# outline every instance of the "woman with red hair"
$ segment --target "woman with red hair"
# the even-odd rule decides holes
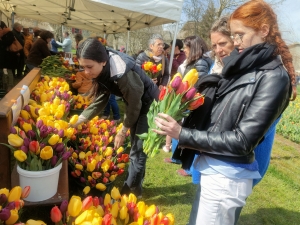
[[[196,150],[200,153],[194,165],[201,173],[201,193],[195,222],[189,224],[197,224],[232,225],[237,223],[240,208],[244,206],[247,198],[251,193],[254,179],[259,179],[258,165],[254,155],[254,148],[263,140],[264,136],[276,119],[281,115],[288,105],[290,100],[296,98],[296,84],[294,68],[292,62],[292,57],[279,31],[276,15],[268,3],[261,0],[253,0],[247,2],[234,11],[229,20],[231,35],[235,48],[229,56],[222,59],[224,66],[215,99],[213,104],[210,118],[205,129],[197,129],[197,122],[202,118],[193,111],[190,116],[194,118],[194,123],[188,127],[180,126],[173,118],[161,112],[155,120],[157,127],[161,129],[154,131],[160,134],[167,135],[179,140],[179,145],[183,151],[190,149]]]

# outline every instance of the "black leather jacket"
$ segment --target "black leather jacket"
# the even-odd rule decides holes
[[[182,148],[196,149],[202,153],[227,162],[242,163],[252,163],[254,160],[254,149],[263,137],[271,125],[280,115],[288,105],[289,101],[291,87],[289,77],[279,58],[277,58],[272,61],[264,65],[246,73],[242,76],[217,98],[212,110],[211,117],[211,123],[207,131],[199,131],[195,129],[182,128],[179,139],[179,146]]]

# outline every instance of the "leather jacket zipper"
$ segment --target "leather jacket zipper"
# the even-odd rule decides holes
[[[243,104],[241,109],[238,115],[236,122],[234,126],[234,128],[235,130],[239,122],[243,112],[244,112],[245,106],[247,105]]]

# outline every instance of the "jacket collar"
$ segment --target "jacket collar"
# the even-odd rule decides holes
[[[269,70],[273,70],[279,66],[282,65],[281,57],[279,56],[276,57],[276,58],[269,62],[253,70],[248,72],[244,75],[242,76],[228,88],[227,89],[227,90],[222,93],[221,96],[228,93],[229,92],[237,87],[248,84],[255,83],[258,79],[261,73],[258,72],[260,71]]]

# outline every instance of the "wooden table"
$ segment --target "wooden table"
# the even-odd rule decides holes
[[[23,201],[25,202],[25,206],[33,206],[40,205],[38,206],[55,205],[60,205],[60,203],[64,200],[68,200],[69,198],[69,192],[68,173],[68,165],[67,161],[64,161],[62,167],[60,171],[58,186],[58,190],[56,194],[54,196],[49,199],[43,201],[37,202],[33,202]],[[11,185],[12,187],[20,185],[19,184],[19,175],[17,172],[17,166],[15,166],[12,172],[11,181]]]

